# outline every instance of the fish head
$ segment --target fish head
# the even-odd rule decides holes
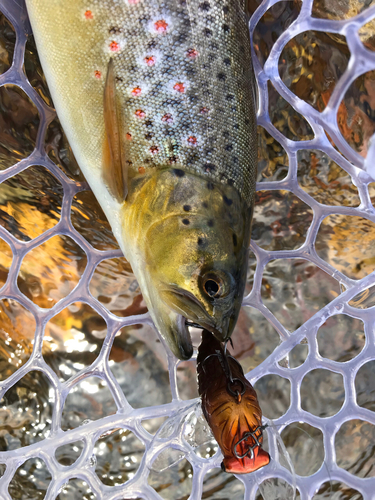
[[[193,350],[186,322],[192,322],[212,332],[218,340],[223,341],[229,338],[235,326],[241,305],[246,281],[251,214],[233,187],[219,184],[212,188],[211,184],[191,176],[196,183],[193,190],[189,181],[179,183],[172,192],[162,215],[151,225],[146,234],[145,245],[146,252],[145,271],[153,318],[159,330],[176,356],[182,359],[188,359],[192,354]]]

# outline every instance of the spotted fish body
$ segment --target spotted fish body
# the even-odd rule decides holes
[[[243,291],[255,184],[256,160],[256,133],[249,37],[243,0],[214,1],[208,0],[27,0],[27,6],[41,61],[59,117],[80,167],[104,210],[120,245],[135,272],[153,320],[177,357],[186,358],[193,352],[184,320],[189,319],[211,329],[220,338],[228,338],[235,324]],[[117,129],[104,119],[103,95],[107,86],[110,63],[113,67]],[[113,155],[108,153],[108,143],[117,130],[121,146],[117,157],[122,159],[121,173],[113,174]],[[116,191],[121,175],[125,186],[123,200]]]

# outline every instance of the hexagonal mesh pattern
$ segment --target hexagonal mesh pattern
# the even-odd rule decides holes
[[[137,314],[111,300],[111,276],[126,284],[126,273],[119,276],[120,250],[103,243],[105,236],[77,230],[77,218],[81,217],[81,229],[91,216],[84,212],[87,183],[63,172],[46,153],[45,139],[56,117],[38,83],[30,82],[22,70],[28,29],[26,10],[11,0],[1,0],[1,10],[17,32],[12,62],[5,63],[0,82],[16,103],[20,88],[35,105],[34,128],[24,132],[34,137],[35,150],[12,151],[22,159],[14,164],[4,164],[0,180],[7,188],[0,196],[2,206],[28,186],[27,171],[41,186],[40,206],[54,204],[55,221],[46,223],[42,211],[20,224],[16,206],[1,214],[1,269],[2,331],[10,353],[0,386],[1,409],[0,498],[86,498],[109,499],[142,498],[257,498],[259,484],[265,498],[293,498],[284,482],[295,485],[301,498],[374,498],[375,478],[371,478],[375,420],[372,406],[375,314],[373,309],[375,214],[368,189],[373,181],[369,174],[375,160],[368,139],[371,135],[373,87],[371,73],[375,68],[375,55],[371,47],[375,6],[362,9],[348,1],[348,15],[337,12],[325,19],[312,14],[313,1],[293,2],[261,1],[250,22],[255,70],[260,90],[258,118],[264,149],[273,144],[274,157],[259,174],[248,291],[243,303],[254,325],[243,315],[233,338],[240,348],[242,335],[264,342],[261,354],[255,342],[247,376],[258,389],[265,415],[275,419],[267,431],[272,463],[258,472],[235,478],[218,471],[221,458],[202,421],[196,401],[188,391],[189,379],[180,377],[182,364],[158,343],[169,377],[171,402],[153,403],[164,374],[150,388],[134,375],[123,385],[120,370],[111,369],[126,346],[113,353],[114,340],[126,326],[152,324],[147,313]],[[92,339],[63,338],[68,353],[78,349],[87,353],[87,364],[74,363],[62,373],[46,360],[45,349],[57,325],[66,321],[66,310],[73,329],[90,308],[89,321],[96,321]],[[308,68],[321,56],[312,50],[326,37],[332,42],[332,58],[336,81],[315,100],[312,92],[303,95],[296,74],[288,70],[288,62],[301,58],[306,90],[310,77]],[[14,411],[15,393],[7,392],[29,376],[40,391],[47,390],[50,402],[33,408],[23,406]],[[347,90],[367,72],[371,76],[359,85],[367,89],[362,122],[369,120],[367,142],[355,136],[358,115],[351,109]],[[17,414],[30,411],[39,417],[31,435],[20,437],[16,430]],[[279,432],[294,461],[295,474],[282,465],[283,453],[279,454]],[[100,406],[97,420],[79,421],[91,391],[93,407]],[[32,280],[32,271],[60,284],[43,293]],[[131,397],[144,391],[152,405],[134,408]],[[168,416],[155,435],[142,422]],[[102,459],[108,446],[110,460],[124,464],[117,482],[114,478],[116,467]],[[66,266],[56,278],[54,254],[61,251]],[[320,176],[325,162],[341,173],[324,180]],[[346,61],[334,59],[338,44],[345,45]],[[26,337],[16,339],[14,317],[18,318]],[[316,454],[319,466],[304,467],[304,462]],[[273,349],[270,331],[279,333],[280,343]],[[69,272],[69,261],[81,259],[75,273]],[[128,363],[155,363],[135,355]],[[3,131],[8,119],[2,94]],[[71,407],[83,410],[69,413],[65,408],[70,397]],[[64,447],[77,456],[68,460]],[[135,353],[145,346],[137,339]],[[133,279],[129,293],[138,288]],[[27,360],[20,355],[29,347]],[[17,387],[19,402],[24,389]],[[92,380],[100,381],[92,392]],[[35,325],[35,335],[26,336]],[[7,140],[1,135],[1,149]],[[4,41],[1,50],[10,50]],[[102,398],[105,390],[111,398]],[[308,163],[309,175],[303,173]],[[272,46],[267,45],[271,32]]]

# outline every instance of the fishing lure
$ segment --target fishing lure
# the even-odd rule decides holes
[[[197,365],[199,391],[202,401],[202,407],[203,413],[224,456],[222,464],[222,469],[227,472],[239,474],[252,472],[268,464],[270,460],[269,454],[262,449],[263,435],[262,414],[255,391],[245,377],[241,366],[235,358],[227,354],[218,340],[214,338],[210,332],[203,330],[202,335],[202,342],[198,350]]]
[[[257,148],[253,74],[251,65],[250,44],[244,0],[26,0],[27,7],[41,62],[57,113],[78,163],[107,217],[124,255],[131,264],[153,321],[175,355],[182,359],[190,358],[193,350],[187,323],[193,322],[212,331],[221,342],[230,337],[238,317],[245,285],[251,222],[254,200]]]

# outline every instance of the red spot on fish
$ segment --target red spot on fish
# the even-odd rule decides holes
[[[173,122],[173,118],[171,114],[169,113],[165,114],[162,118],[162,121],[167,123],[171,123]]]
[[[128,0],[128,3],[131,4],[136,4],[140,1],[138,0]]]
[[[189,50],[188,48],[187,54],[186,52],[187,57],[191,59],[195,59],[198,55],[198,51],[196,49],[190,48]]]
[[[165,20],[161,19],[163,20],[159,20],[154,23],[155,28],[158,33],[162,33],[166,32],[168,27],[168,24]]]
[[[155,64],[156,60],[154,56],[146,56],[144,60],[147,65],[151,67],[152,66]]]
[[[118,43],[116,41],[112,41],[109,46],[109,47],[112,52],[116,52],[119,51],[120,48]]]
[[[153,155],[158,153],[159,152],[159,148],[156,146],[152,146],[150,149],[151,154],[153,154]]]
[[[130,133],[126,133],[126,139],[130,141],[132,140],[132,135]]]
[[[210,111],[209,110],[207,107],[203,107],[200,109],[200,113],[202,114],[206,114]]]
[[[146,114],[143,110],[139,109],[135,111],[135,115],[139,118],[143,118],[147,115]]]
[[[134,88],[131,92],[133,96],[138,96],[140,95],[142,91],[140,87],[138,86]]]
[[[173,89],[181,93],[184,93],[185,91],[185,87],[184,83],[180,82],[176,83],[173,87]]]
[[[197,138],[194,136],[190,136],[188,139],[188,143],[192,145],[196,145],[197,143]]]
[[[87,19],[93,19],[93,15],[91,10],[87,10],[84,14],[84,17]]]
[[[94,72],[94,75],[96,79],[101,79],[102,75],[101,71],[97,70]]]
[[[138,168],[138,172],[141,174],[145,174],[146,171],[145,167],[141,166]]]

